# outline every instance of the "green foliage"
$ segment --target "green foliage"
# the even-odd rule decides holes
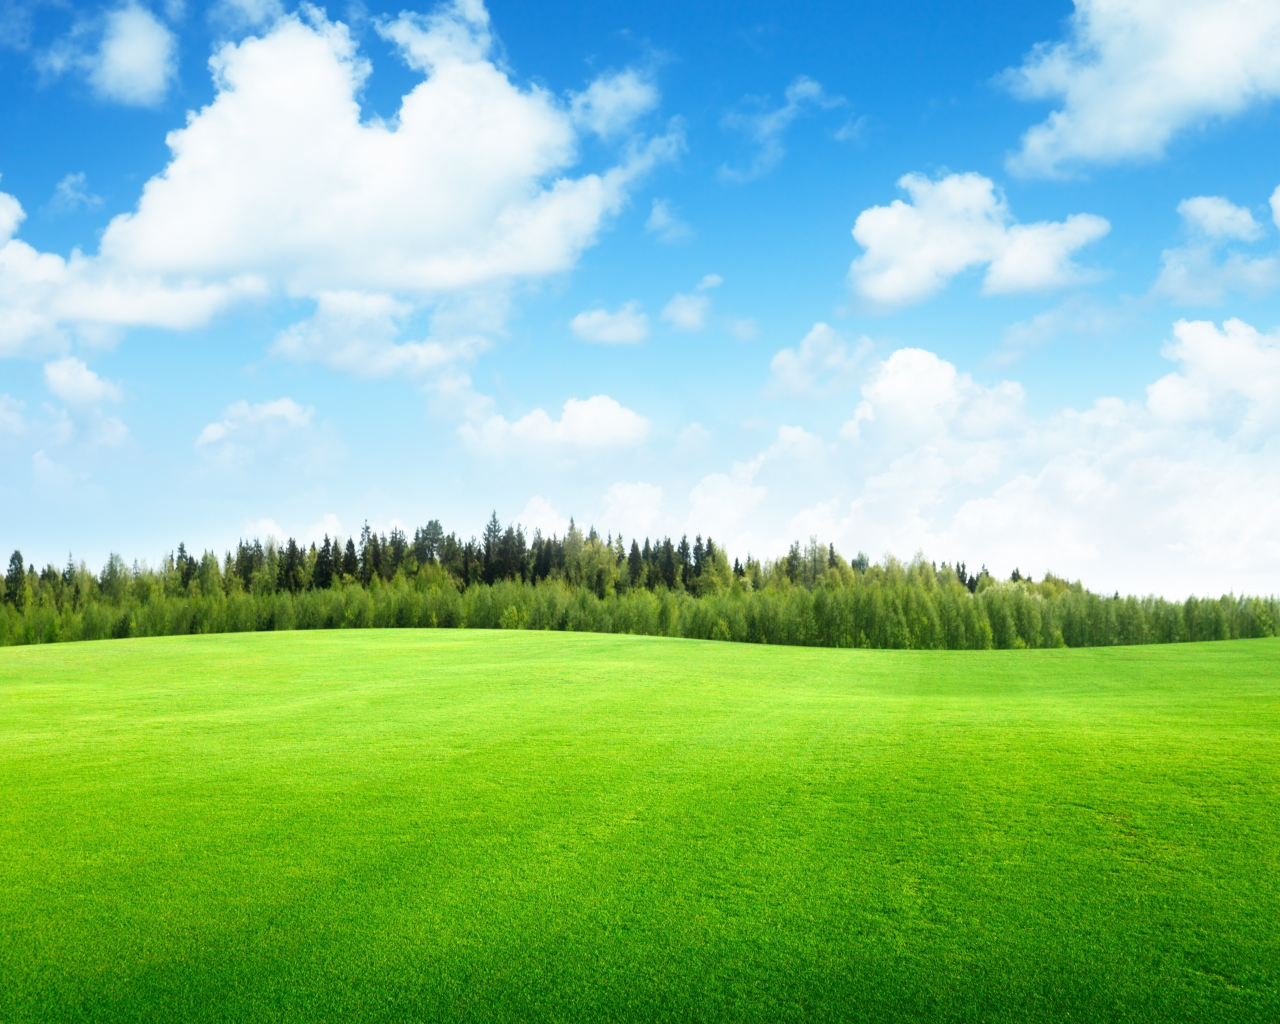
[[[517,526],[502,527],[493,515],[480,542],[444,535],[437,521],[417,531],[412,544],[399,529],[382,538],[366,525],[358,543],[325,537],[321,548],[244,542],[220,564],[213,552],[189,556],[183,544],[155,570],[111,555],[97,579],[82,565],[36,573],[14,552],[0,605],[0,646],[110,637],[365,627],[505,628],[640,634],[798,646],[949,650],[1119,646],[1275,636],[1280,625],[1280,608],[1275,597],[1189,598],[1184,602],[1096,594],[1050,574],[1038,583],[1016,572],[1008,582],[969,572],[964,563],[937,566],[918,556],[908,565],[891,558],[876,566],[861,554],[851,563],[813,538],[773,563],[752,559],[730,566],[725,551],[708,538],[626,544],[571,525],[563,540],[535,535],[531,543]]]

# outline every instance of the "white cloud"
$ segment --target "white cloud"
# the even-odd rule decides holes
[[[638,118],[656,108],[659,101],[658,91],[649,79],[631,68],[619,73],[599,76],[582,92],[572,96],[570,107],[575,122],[606,139],[615,137],[629,131]]]
[[[286,540],[285,532],[273,518],[263,518],[255,521],[246,521],[244,525],[244,536],[265,541],[272,540],[279,544]]]
[[[18,227],[25,218],[25,214],[18,200],[13,196],[0,192],[0,243],[7,243],[16,232]]]
[[[819,322],[804,337],[798,347],[781,349],[770,362],[771,377],[769,386],[773,392],[791,397],[801,397],[833,390],[852,382],[853,377],[871,347],[871,341],[864,337],[856,348],[851,348],[837,332],[827,324]]]
[[[80,360],[74,357],[65,357],[44,365],[45,384],[53,395],[72,405],[91,405],[106,401],[118,401],[121,397],[120,389],[113,383],[103,380]]]
[[[1009,159],[1010,169],[1025,174],[1057,176],[1077,165],[1159,158],[1178,132],[1232,116],[1280,94],[1280,4],[1262,0],[1078,0],[1066,41],[1035,46],[1021,67],[1006,72],[1002,80],[1023,99],[1060,101],[1061,106],[1023,136],[1021,150]]]
[[[747,525],[753,513],[767,494],[767,488],[754,483],[749,469],[740,463],[729,473],[714,473],[704,476],[692,489],[689,496],[690,510],[685,529],[718,538],[721,545],[735,551],[751,551],[754,538]]]
[[[1280,333],[1267,334],[1234,319],[1222,324],[1179,321],[1164,352],[1174,370],[1149,386],[1144,402],[1102,396],[1086,408],[1033,417],[1016,382],[981,383],[930,351],[901,349],[872,368],[834,454],[811,435],[788,428],[756,458],[707,479],[707,491],[724,491],[718,506],[701,493],[690,502],[710,514],[727,515],[740,499],[748,511],[720,532],[760,554],[781,554],[798,529],[814,528],[846,554],[860,550],[908,557],[918,549],[939,560],[959,558],[1006,575],[1016,566],[1039,577],[1046,569],[1081,579],[1095,590],[1166,594],[1272,593],[1280,576],[1280,540],[1274,533],[1280,507]],[[730,493],[731,484],[752,489],[739,499]]]
[[[678,134],[628,142],[620,162],[599,173],[567,174],[578,158],[577,124],[565,104],[537,86],[519,87],[495,62],[487,12],[476,0],[458,0],[426,16],[406,13],[378,28],[424,76],[390,121],[363,118],[357,98],[371,70],[346,29],[313,8],[277,20],[265,33],[221,46],[211,61],[217,90],[212,101],[167,137],[173,157],[164,172],[148,181],[135,211],[112,219],[95,256],[64,260],[13,240],[0,253],[0,351],[53,344],[67,323],[143,324],[180,329],[205,323],[221,308],[246,296],[285,295],[319,300],[318,319],[329,322],[360,304],[391,310],[400,302],[418,308],[568,270],[627,198],[630,185],[657,162],[675,156],[683,142]],[[342,346],[312,336],[324,327],[311,324],[279,343],[282,351],[331,353]],[[17,217],[11,196],[0,201],[0,230]],[[431,352],[413,349],[392,358],[411,363],[434,358]],[[376,326],[404,322],[386,311],[373,317]]]
[[[73,212],[79,209],[99,206],[103,203],[101,197],[91,194],[87,188],[87,177],[84,172],[68,173],[57,185],[49,207],[57,212]]]
[[[1124,311],[1092,303],[1075,295],[1057,307],[1039,313],[1029,319],[1011,324],[1003,333],[1000,348],[991,354],[988,361],[995,366],[1006,366],[1016,361],[1025,353],[1062,334],[1089,335],[1094,336],[1117,328],[1125,318]]]
[[[872,420],[892,431],[899,439],[934,435],[945,427],[969,438],[984,438],[1018,426],[1022,419],[1023,389],[1018,383],[1005,382],[990,388],[981,385],[932,352],[916,348],[899,349],[878,366],[862,390],[864,400],[855,418]]]
[[[1155,285],[1155,291],[1185,305],[1212,305],[1221,301],[1228,293],[1240,292],[1258,295],[1280,286],[1280,261],[1274,256],[1253,257],[1233,252],[1220,262],[1216,258],[1216,249],[1210,244],[1198,243],[1162,251],[1162,269]]]
[[[1230,319],[1220,327],[1205,321],[1179,321],[1174,327],[1174,339],[1162,352],[1181,367],[1148,387],[1148,409],[1161,420],[1174,423],[1213,423],[1246,440],[1265,441],[1280,428],[1280,336],[1265,335],[1238,319]]]
[[[680,218],[668,200],[655,198],[652,203],[651,211],[645,225],[646,231],[655,235],[660,241],[669,244],[687,240],[693,236],[693,229]]]
[[[662,517],[661,508],[663,492],[660,487],[648,483],[638,482],[634,483],[617,483],[610,487],[604,496],[605,510],[603,516],[603,526],[618,535],[634,538],[646,537]]]
[[[648,336],[649,324],[647,315],[640,311],[640,305],[636,300],[625,303],[615,314],[603,309],[594,309],[577,314],[570,322],[571,329],[580,338],[587,341],[613,345],[638,344]]]
[[[26,425],[22,412],[25,406],[23,402],[3,393],[0,397],[0,433],[15,435],[25,433]]]
[[[89,81],[101,96],[123,104],[149,106],[157,104],[163,100],[176,73],[177,57],[176,37],[149,10],[132,3],[109,13],[101,45],[89,73]]]
[[[109,101],[132,106],[156,106],[164,100],[177,71],[177,41],[175,36],[149,9],[130,1],[108,12],[99,21],[78,21],[71,33],[40,58],[40,65],[46,73],[57,75],[74,70],[83,73],[98,96]]]
[[[197,449],[225,449],[231,447],[242,449],[256,447],[265,440],[271,440],[311,426],[315,411],[313,407],[303,407],[291,398],[284,398],[253,404],[240,400],[227,407],[221,420],[210,423],[204,427],[194,443]]]
[[[354,376],[370,378],[403,375],[414,378],[442,370],[458,362],[474,357],[489,345],[484,337],[473,335],[451,338],[445,341],[429,340],[414,342],[396,340],[413,309],[411,305],[386,295],[355,292],[323,292],[316,297],[316,312],[310,317],[292,325],[277,336],[272,347],[273,354],[300,362],[318,361]]]
[[[559,420],[553,420],[543,409],[537,409],[512,423],[499,414],[480,421],[463,424],[459,431],[464,440],[479,448],[496,454],[518,446],[559,447],[586,450],[634,446],[644,441],[649,431],[649,421],[606,395],[597,395],[585,400],[571,399],[566,402]]]
[[[1260,294],[1280,286],[1280,260],[1274,255],[1254,256],[1232,251],[1223,259],[1218,258],[1220,249],[1231,241],[1254,241],[1264,232],[1248,209],[1236,206],[1222,197],[1200,196],[1182,201],[1177,208],[1191,236],[1187,244],[1162,251],[1162,269],[1154,287],[1155,291],[1183,304],[1213,305],[1232,292]]]
[[[720,176],[725,180],[737,182],[751,181],[769,172],[785,155],[782,138],[792,122],[811,107],[828,108],[844,105],[844,98],[827,95],[820,83],[803,75],[796,78],[786,89],[784,105],[772,110],[760,110],[754,113],[738,111],[728,114],[723,121],[725,127],[742,132],[756,145],[756,151],[748,167],[740,170],[724,165],[720,168]],[[758,107],[763,105],[759,99],[750,98],[752,104]]]
[[[1103,218],[1088,214],[1074,214],[1063,222],[1015,223],[1003,197],[997,194],[993,181],[975,173],[949,175],[934,182],[920,174],[907,174],[897,184],[910,195],[910,204],[896,199],[888,206],[874,206],[860,213],[852,235],[866,252],[853,262],[850,273],[854,286],[864,297],[883,305],[897,305],[920,300],[945,286],[951,278],[969,268],[986,265],[983,293],[998,294],[1059,288],[1089,276],[1070,260],[1075,250],[1106,235],[1111,225]]]
[[[558,512],[547,499],[541,496],[533,496],[527,503],[523,511],[516,517],[516,521],[524,526],[530,532],[540,530],[544,536],[562,536],[567,532],[569,520]]]
[[[1224,197],[1208,196],[1200,196],[1183,200],[1176,209],[1189,226],[1209,237],[1253,241],[1261,235],[1262,229],[1248,209],[1234,205]]]
[[[662,319],[678,331],[691,332],[700,331],[706,326],[707,316],[710,306],[710,301],[706,296],[677,293],[666,305],[661,314]]]

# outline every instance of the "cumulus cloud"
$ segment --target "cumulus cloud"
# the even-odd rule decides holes
[[[895,352],[878,366],[862,390],[863,401],[842,432],[845,437],[856,435],[859,422],[865,420],[875,421],[901,439],[935,435],[945,427],[969,438],[984,438],[1017,427],[1021,421],[1024,391],[1016,382],[1004,382],[994,387],[983,386],[934,353],[919,348],[905,348]]]
[[[109,12],[98,22],[80,21],[69,36],[55,45],[39,62],[46,73],[57,75],[70,71],[82,72],[98,96],[108,101],[133,106],[156,106],[164,100],[177,71],[177,41],[175,36],[150,10],[136,3],[129,2]]]
[[[1003,82],[1020,98],[1061,103],[1044,122],[1029,129],[1009,163],[1010,169],[1021,174],[1055,176],[1079,165],[1159,158],[1179,131],[1231,117],[1280,95],[1280,4],[1251,0],[1077,0],[1065,41],[1037,44],[1020,67],[1005,72]]]
[[[743,133],[755,144],[756,150],[747,168],[738,169],[724,165],[719,169],[722,179],[735,182],[747,182],[760,177],[769,172],[785,155],[783,140],[786,131],[797,118],[814,107],[829,108],[844,105],[843,97],[830,96],[817,81],[802,75],[796,78],[785,91],[785,104],[772,110],[765,108],[765,102],[759,98],[748,98],[748,105],[757,109],[750,111],[737,111],[729,113],[723,120],[724,127]]]
[[[67,357],[45,364],[44,371],[46,385],[51,393],[68,404],[82,406],[93,405],[106,401],[118,401],[122,395],[118,386],[101,378],[82,361],[74,357]]]
[[[1232,250],[1219,259],[1222,248],[1233,242],[1251,242],[1262,236],[1264,230],[1248,209],[1236,206],[1223,197],[1201,196],[1182,201],[1177,208],[1187,228],[1188,239],[1185,244],[1162,251],[1162,269],[1154,287],[1155,292],[1187,305],[1210,305],[1221,301],[1228,293],[1243,292],[1258,295],[1280,286],[1280,259],[1272,254],[1257,256]]]
[[[488,347],[487,339],[478,335],[455,337],[446,340],[398,341],[397,337],[413,310],[412,305],[386,295],[357,292],[322,292],[316,298],[316,312],[310,317],[294,324],[277,335],[271,350],[278,356],[300,362],[319,362],[357,377],[373,378],[400,375],[416,378],[472,357]]]
[[[976,173],[952,174],[935,181],[918,174],[906,174],[897,184],[910,195],[910,202],[895,200],[888,206],[875,206],[861,212],[854,225],[853,237],[865,251],[852,265],[850,274],[853,285],[862,296],[882,305],[898,305],[921,300],[944,287],[954,276],[970,268],[986,265],[982,291],[989,295],[1059,288],[1087,278],[1088,274],[1071,261],[1074,251],[1104,236],[1111,228],[1107,220],[1091,214],[1074,214],[1062,222],[1016,223],[1003,196],[998,195],[993,181]]]
[[[652,203],[650,214],[645,225],[646,231],[656,236],[659,241],[669,244],[687,240],[693,236],[693,229],[678,216],[677,212],[668,200],[655,198]]]
[[[1162,378],[1147,388],[1148,408],[1159,420],[1176,424],[1215,423],[1234,436],[1253,441],[1267,440],[1280,426],[1280,339],[1276,334],[1266,335],[1238,319],[1229,319],[1220,328],[1209,321],[1179,321],[1174,327],[1174,339],[1162,350],[1165,357],[1180,364],[1178,370]]]
[[[697,332],[706,327],[711,304],[710,298],[704,293],[722,285],[723,279],[719,275],[712,273],[704,276],[696,287],[694,294],[677,293],[666,305],[662,311],[661,316],[674,330],[685,332]]]
[[[830,392],[850,383],[871,347],[871,341],[865,337],[853,348],[830,325],[820,322],[813,327],[796,348],[784,348],[775,355],[770,364],[770,390],[777,394],[792,397],[801,397]]]
[[[659,101],[658,90],[647,77],[631,68],[619,73],[603,75],[594,80],[585,91],[572,96],[570,107],[575,122],[606,139],[616,137],[630,131],[638,118],[656,108]]]
[[[629,139],[618,164],[573,178],[567,171],[578,161],[578,125],[569,106],[537,86],[519,87],[496,62],[487,11],[476,0],[459,0],[425,15],[406,13],[377,27],[422,77],[391,120],[363,119],[357,97],[371,71],[347,29],[311,7],[274,21],[264,33],[222,46],[211,60],[216,89],[214,99],[167,138],[173,156],[163,173],[149,180],[134,211],[115,217],[103,234],[97,256],[64,260],[13,240],[0,251],[0,350],[46,343],[69,323],[141,324],[180,328],[206,323],[216,312],[247,296],[282,295],[318,300],[318,320],[280,342],[283,351],[334,351],[322,327],[363,304],[376,327],[403,322],[397,302],[419,307],[569,269],[627,197],[630,184],[683,145],[678,132],[651,139]],[[0,230],[19,215],[12,197],[0,198]],[[391,363],[432,358],[419,349],[389,355]]]
[[[1251,241],[1256,239],[1262,234],[1262,229],[1248,209],[1234,205],[1224,197],[1212,196],[1200,196],[1183,200],[1176,209],[1188,225],[1207,237]]]
[[[515,520],[530,531],[541,531],[544,536],[561,536],[568,531],[569,520],[554,508],[544,496],[533,496],[527,503],[524,509]]]
[[[647,337],[649,328],[648,316],[640,311],[640,304],[635,300],[624,304],[617,312],[611,313],[604,309],[594,309],[577,314],[570,322],[571,329],[581,340],[613,345],[638,344]]]
[[[693,295],[677,293],[665,306],[661,314],[662,319],[677,331],[696,332],[705,328],[710,307],[710,299],[704,295],[697,294]]]
[[[242,399],[226,408],[223,419],[205,426],[195,441],[195,447],[202,448],[231,443],[241,443],[267,436],[274,436],[310,427],[315,411],[313,407],[303,407],[291,398],[284,398],[252,404]]]
[[[603,526],[619,535],[631,537],[646,537],[662,517],[661,509],[663,494],[662,488],[648,483],[638,482],[634,483],[617,483],[610,487],[604,497]]]
[[[649,433],[650,421],[605,395],[597,395],[584,400],[570,399],[564,405],[560,419],[554,421],[544,409],[537,409],[513,422],[500,415],[493,415],[483,420],[464,424],[459,431],[464,440],[476,447],[494,454],[499,454],[517,447],[546,447],[585,450],[635,446],[643,442]]]
[[[1224,323],[1178,322],[1163,353],[1174,365],[1135,402],[1104,396],[1082,409],[1068,408],[1041,417],[1028,412],[1022,387],[1013,381],[981,382],[931,351],[902,349],[870,367],[836,450],[810,435],[779,436],[756,458],[709,477],[690,504],[727,515],[738,501],[748,510],[735,523],[715,528],[763,554],[781,554],[798,529],[817,529],[841,551],[907,555],[920,549],[939,560],[963,559],[1007,575],[1015,565],[1039,575],[1047,570],[1082,578],[1095,589],[1166,593],[1272,592],[1280,570],[1280,544],[1273,527],[1280,510],[1280,332],[1264,333],[1236,319]],[[706,496],[718,488],[723,494],[717,507]]]

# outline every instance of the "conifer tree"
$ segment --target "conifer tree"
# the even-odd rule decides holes
[[[23,556],[19,550],[15,550],[11,556],[5,580],[5,600],[22,610],[23,590],[25,579],[25,573]]]

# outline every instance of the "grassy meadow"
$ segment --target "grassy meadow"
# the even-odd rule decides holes
[[[1280,640],[1069,650],[942,652],[832,650],[531,631],[349,630],[192,636],[0,649],[0,1021],[263,1021],[1270,1021],[1280,1018]]]

